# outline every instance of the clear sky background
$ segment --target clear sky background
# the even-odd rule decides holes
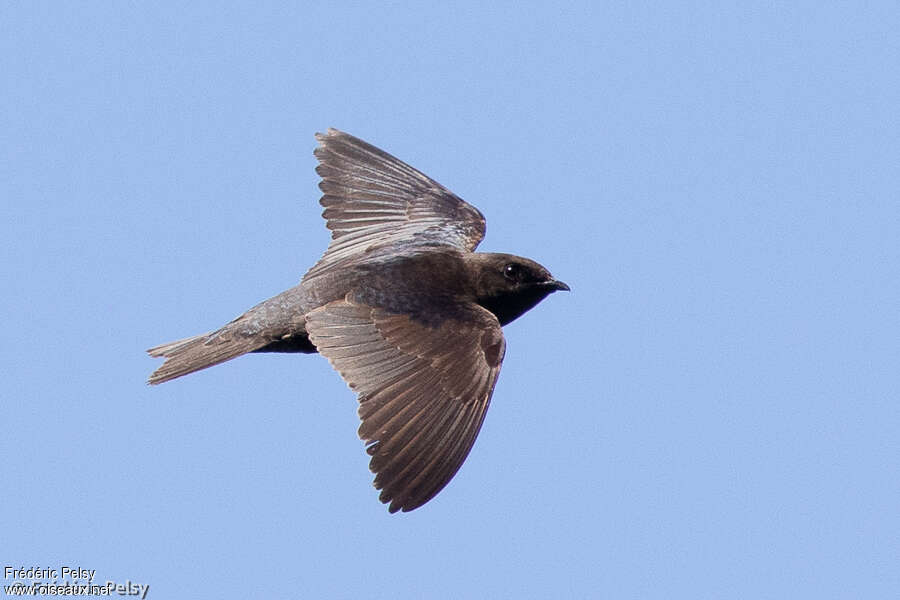
[[[149,598],[888,598],[900,589],[900,16],[896,3],[759,3],[737,8],[715,3],[541,3],[420,7],[414,4],[22,3],[0,7],[0,176],[3,309],[0,558],[3,566],[96,568],[96,579],[150,584]],[[327,245],[314,166],[314,133],[330,126],[355,134],[411,163],[481,209],[489,224],[482,250],[513,252],[539,260],[570,285],[506,328],[508,352],[482,433],[460,473],[436,499],[413,513],[390,515],[378,501],[357,429],[355,397],[319,355],[252,355],[152,389],[143,382],[159,363],[143,353],[149,346],[216,328],[256,303],[294,285]]]

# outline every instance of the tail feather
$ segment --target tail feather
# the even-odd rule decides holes
[[[199,335],[175,341],[164,344],[148,349],[147,352],[151,357],[171,357],[179,351],[197,343],[209,337],[211,333],[207,333]]]
[[[146,351],[153,357],[163,357],[167,359],[148,379],[149,384],[154,385],[165,382],[226,361],[264,346],[268,342],[263,336],[247,336],[235,335],[220,330],[156,346]]]

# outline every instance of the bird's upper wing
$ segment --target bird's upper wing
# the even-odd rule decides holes
[[[320,163],[316,171],[322,178],[319,187],[324,192],[320,202],[325,208],[323,214],[332,233],[332,240],[324,255],[304,277],[309,278],[350,261],[375,248],[393,246],[399,243],[416,243],[446,245],[469,251],[474,250],[485,234],[485,219],[477,209],[419,171],[385,152],[357,138],[330,128],[327,133],[316,135],[320,145],[314,152]]]
[[[371,457],[370,468],[376,475],[374,486],[381,490],[380,501],[390,503],[389,512],[413,510],[434,497],[456,473],[474,443],[489,404],[505,351],[505,343],[498,320],[486,310],[474,304],[461,307],[438,326],[421,323],[408,315],[391,313],[356,302],[349,296],[343,300],[332,302],[308,313],[306,325],[311,340],[359,396],[360,436],[368,445],[367,450]]]

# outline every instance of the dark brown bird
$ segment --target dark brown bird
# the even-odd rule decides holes
[[[507,254],[473,252],[485,234],[485,220],[478,210],[407,164],[365,142],[333,128],[317,136],[321,200],[332,240],[322,258],[306,273],[300,284],[258,305],[216,331],[148,349],[149,355],[167,359],[149,378],[149,384],[158,384],[251,352],[320,352],[359,396],[360,435],[366,444],[380,497],[392,512],[413,510],[433,498],[454,476],[472,447],[488,407],[505,352],[502,328],[557,290],[570,290],[535,261]]]

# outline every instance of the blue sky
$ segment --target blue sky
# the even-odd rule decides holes
[[[97,580],[150,584],[148,598],[850,598],[885,598],[900,590],[900,116],[900,12],[894,3],[798,4],[544,4],[423,8],[410,4],[235,4],[17,3],[0,7],[0,166],[3,338],[1,560],[4,566],[95,569]],[[256,303],[293,285],[324,249],[329,237],[319,214],[313,133],[333,126],[357,135],[413,164],[479,208],[489,220],[483,249],[534,257],[572,286],[506,328],[507,356],[482,433],[460,473],[436,499],[413,513],[389,516],[372,488],[352,394],[320,356],[254,355],[151,389],[143,381],[159,363],[143,354],[152,345],[216,328]]]

